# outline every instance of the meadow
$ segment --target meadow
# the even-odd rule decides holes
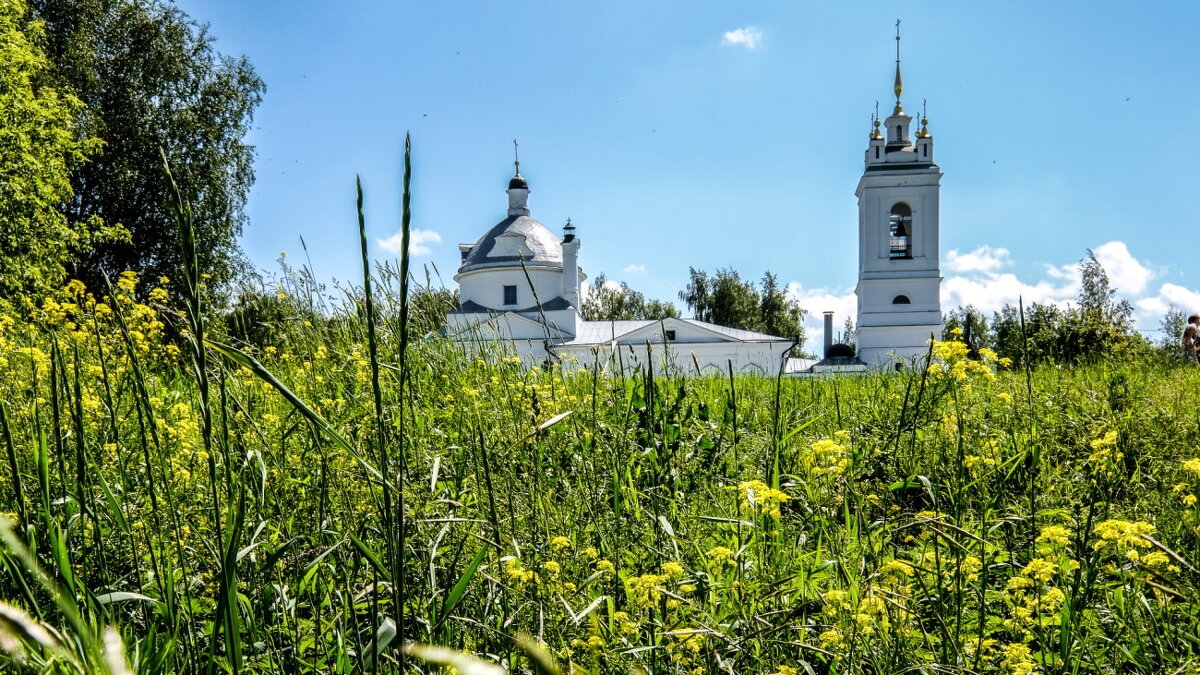
[[[1200,369],[1163,359],[1012,370],[986,351],[973,357],[953,333],[931,346],[929,360],[899,373],[824,379],[694,378],[644,371],[621,376],[582,369],[569,360],[532,366],[502,351],[466,354],[445,340],[412,333],[406,276],[383,270],[338,297],[325,297],[303,270],[281,276],[272,293],[311,313],[270,325],[262,344],[238,343],[207,313],[193,250],[183,297],[171,297],[165,281],[122,275],[104,290],[69,283],[53,298],[27,298],[0,311],[0,504],[4,505],[0,662],[8,672],[268,673],[432,672],[452,661],[462,673],[1184,673],[1200,669],[1199,570],[1200,417],[1196,409]]]

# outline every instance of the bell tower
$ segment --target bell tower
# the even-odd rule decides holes
[[[876,111],[865,157],[865,169],[856,191],[859,208],[859,270],[856,290],[857,302],[856,343],[860,360],[876,367],[926,354],[930,337],[941,339],[939,243],[939,187],[942,174],[933,157],[933,138],[928,129],[928,119],[922,116],[920,129],[911,133],[914,118],[905,113],[901,103],[900,34],[897,20],[895,91],[896,101],[891,115],[881,122]]]

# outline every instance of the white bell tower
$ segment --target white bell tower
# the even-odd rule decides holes
[[[899,25],[897,21],[897,51],[895,85],[896,103],[892,115],[881,123],[876,115],[865,158],[865,170],[856,190],[859,207],[859,272],[856,290],[857,300],[856,344],[859,358],[869,365],[880,367],[926,354],[930,337],[941,339],[939,243],[939,185],[942,175],[933,158],[933,141],[923,117],[920,129],[909,139],[913,118],[904,112],[900,99],[902,88],[899,47]]]

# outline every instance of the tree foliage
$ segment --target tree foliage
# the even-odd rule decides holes
[[[735,270],[719,269],[711,277],[704,271],[689,268],[690,280],[685,290],[679,293],[679,297],[692,310],[695,319],[724,326],[787,337],[799,337],[803,343],[803,320],[805,312],[796,301],[788,298],[785,290],[779,286],[776,275],[768,271],[764,273],[760,289],[751,281],[743,280]]]
[[[51,67],[43,48],[45,35],[42,23],[30,20],[23,0],[0,3],[0,116],[3,120],[0,136],[0,298],[26,292],[40,294],[63,279],[66,262],[73,251],[88,244],[90,230],[82,220],[69,220],[58,208],[71,197],[70,174],[97,145],[76,124],[83,107],[76,97],[51,85]]]
[[[972,305],[951,309],[943,319],[943,334],[947,335],[955,328],[962,330],[963,339],[974,349],[983,348],[992,348],[992,336],[989,330],[988,322],[984,314]]]
[[[1187,324],[1186,313],[1179,307],[1171,306],[1160,321],[1160,329],[1162,336],[1159,346],[1163,349],[1175,354],[1180,351],[1182,337]]]
[[[999,355],[1020,364],[1027,359],[1031,363],[1046,362],[1073,363],[1111,359],[1133,352],[1139,352],[1147,346],[1145,339],[1132,327],[1133,307],[1128,301],[1119,300],[1102,265],[1089,249],[1079,265],[1081,288],[1077,304],[1061,309],[1056,306],[1036,303],[1024,308],[1024,327],[1019,307],[1007,305],[993,315],[990,339]]]
[[[239,270],[242,259],[235,243],[245,221],[244,206],[253,178],[253,149],[244,140],[265,87],[248,61],[219,55],[205,26],[196,25],[180,10],[162,0],[31,0],[32,9],[45,25],[47,50],[60,84],[86,105],[76,137],[98,136],[104,144],[86,163],[74,166],[70,176],[71,198],[62,201],[67,221],[122,224],[132,236],[122,241],[105,241],[75,258],[73,274],[93,286],[101,271],[133,270],[144,276],[180,278],[181,260],[170,214],[169,190],[163,174],[159,147],[164,149],[178,185],[194,210],[200,268],[214,285],[228,280]]]
[[[446,314],[459,306],[459,292],[454,289],[426,285],[416,287],[409,293],[409,329],[411,337],[420,338],[446,325]]]
[[[610,286],[604,273],[599,273],[593,281],[591,289],[581,308],[582,317],[588,321],[640,320],[648,319],[657,320],[668,318],[677,318],[679,314],[678,309],[671,303],[654,299],[648,299],[641,293],[630,288],[626,282],[621,282],[618,289]]]

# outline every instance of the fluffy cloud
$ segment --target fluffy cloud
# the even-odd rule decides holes
[[[948,272],[941,285],[941,304],[944,311],[971,305],[989,317],[1005,305],[1015,305],[1022,300],[1027,307],[1034,303],[1055,305],[1064,308],[1077,301],[1081,286],[1078,261],[1065,264],[1041,264],[1042,279],[1023,279],[1011,272],[1001,271],[1014,263],[1008,250],[983,245],[967,253],[951,250],[945,256],[942,267]],[[1164,272],[1134,257],[1124,242],[1112,241],[1092,249],[1108,276],[1120,299],[1129,300],[1135,307],[1134,325],[1148,333],[1154,333],[1160,319],[1172,308],[1182,310],[1187,314],[1200,311],[1200,292],[1172,283],[1161,283],[1156,291],[1149,284]],[[819,348],[823,337],[823,311],[835,312],[835,331],[840,332],[846,318],[856,319],[857,303],[852,289],[805,288],[797,282],[790,282],[787,289],[788,295],[808,311],[805,322],[809,352]]]
[[[955,250],[946,254],[945,269],[959,274],[947,275],[941,286],[942,304],[944,311],[969,304],[989,315],[1007,304],[1016,305],[1020,298],[1027,306],[1033,303],[1052,304],[1062,307],[1077,301],[1081,286],[1078,262],[1063,264],[1042,264],[1045,278],[1032,282],[1020,279],[1015,274],[998,272],[1000,268],[1010,265],[1009,251],[982,246],[967,254],[960,254]],[[1092,249],[1094,255],[1105,271],[1119,299],[1129,300],[1135,307],[1134,323],[1142,330],[1150,331],[1170,308],[1177,308],[1189,313],[1200,310],[1200,294],[1177,284],[1164,283],[1154,292],[1149,283],[1163,273],[1144,261],[1137,260],[1123,241],[1110,241]]]
[[[430,255],[433,251],[428,244],[442,242],[440,234],[432,230],[410,229],[410,255]],[[400,255],[402,250],[402,234],[398,232],[386,239],[376,239],[377,244],[384,250],[396,255]]]
[[[1165,283],[1160,286],[1157,295],[1144,297],[1137,300],[1135,304],[1139,311],[1139,315],[1152,319],[1162,317],[1171,309],[1181,310],[1187,315],[1200,312],[1200,293],[1175,284]]]
[[[823,314],[826,310],[834,312],[834,335],[840,334],[847,318],[856,319],[857,303],[853,289],[835,289],[819,288],[807,289],[797,282],[790,282],[787,286],[787,297],[798,302],[807,312],[804,323],[806,337],[805,350],[814,353],[819,352],[824,339]]]
[[[721,44],[727,46],[733,46],[742,47],[748,50],[755,50],[762,44],[763,32],[754,26],[746,26],[724,33]]]
[[[1154,272],[1142,264],[1131,255],[1125,243],[1118,241],[1112,241],[1092,250],[1094,254],[1105,270],[1112,286],[1122,293],[1132,295],[1139,295],[1145,291],[1148,283],[1156,276]]]
[[[951,271],[963,273],[974,272],[992,273],[1009,264],[1009,250],[1002,248],[993,248],[987,245],[983,245],[968,253],[960,254],[956,248],[947,253],[945,261],[947,268]]]
[[[1078,279],[1067,278],[1057,283],[1045,280],[1031,283],[1020,280],[1014,273],[998,274],[978,274],[971,276],[951,276],[944,279],[941,288],[941,299],[943,311],[970,304],[988,316],[1008,304],[1015,305],[1022,300],[1026,306],[1034,303],[1055,305],[1064,307],[1078,295]]]
[[[647,275],[647,269],[645,265],[639,264],[630,264],[623,269],[623,272],[628,275]]]

